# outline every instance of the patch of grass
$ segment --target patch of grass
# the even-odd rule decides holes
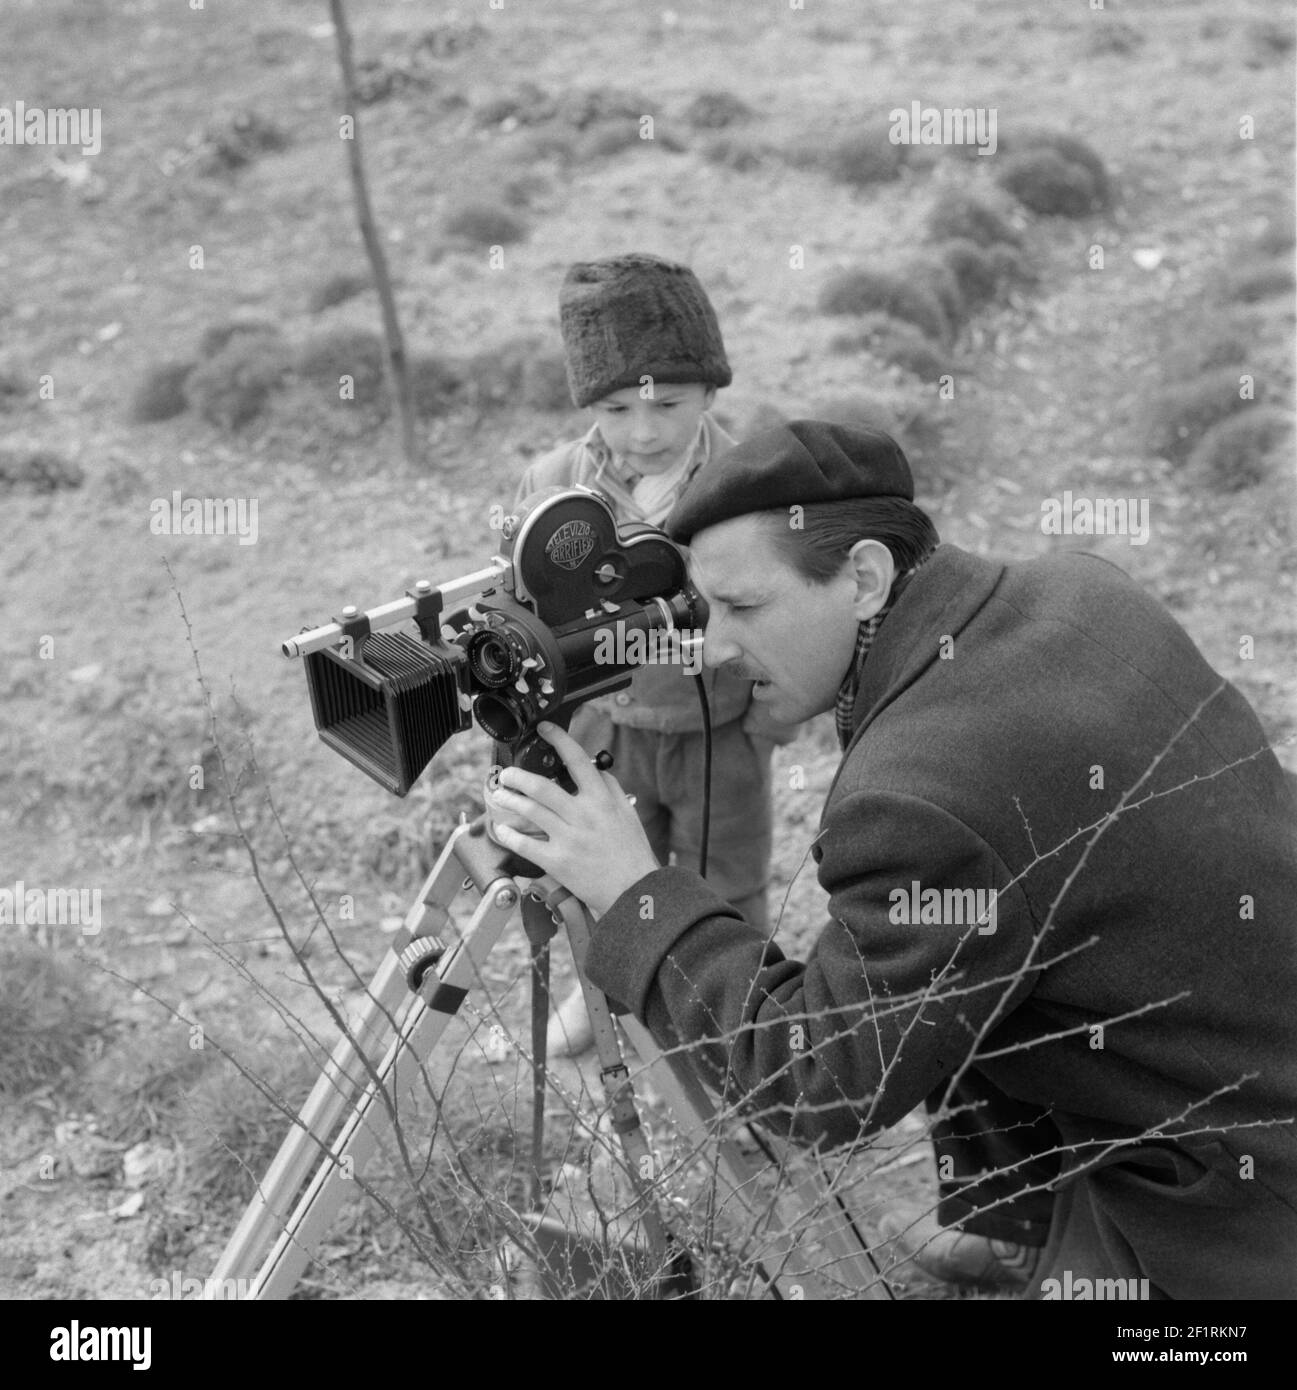
[[[1146,429],[1148,449],[1151,453],[1176,461],[1184,460],[1209,428],[1227,417],[1256,407],[1256,403],[1241,396],[1240,371],[1235,367],[1221,367],[1204,372],[1164,390],[1152,399],[1149,409]]]
[[[768,151],[762,146],[742,136],[725,134],[705,141],[701,147],[703,158],[709,162],[742,173],[751,171],[761,166],[768,156]]]
[[[1297,44],[1293,23],[1290,17],[1283,20],[1268,18],[1253,21],[1246,28],[1247,55],[1245,60],[1249,67],[1257,68],[1286,60]]]
[[[264,318],[241,316],[209,326],[201,336],[198,349],[198,357],[204,361],[216,356],[237,336],[264,337],[282,340],[282,335],[277,325]]]
[[[385,368],[386,349],[381,337],[372,331],[351,327],[341,327],[314,335],[301,346],[296,364],[299,375],[332,401],[346,403],[340,395],[340,379],[345,376],[352,378],[355,402],[371,405],[382,404],[386,391]]]
[[[266,1041],[244,1063],[272,1094],[268,1096],[224,1060],[208,1068],[186,1092],[184,1112],[177,1119],[176,1132],[186,1155],[186,1186],[206,1204],[220,1205],[249,1200],[289,1130],[291,1120],[274,1100],[276,1096],[292,1116],[301,1107],[320,1067],[293,1043]]]
[[[520,386],[520,399],[526,407],[547,412],[560,412],[574,409],[567,376],[564,356],[561,351],[550,349],[538,349],[528,355],[523,364]]]
[[[1275,406],[1255,405],[1250,409],[1219,420],[1205,431],[1188,456],[1188,469],[1216,491],[1225,493],[1239,491],[1263,483],[1276,469],[1278,458],[1290,458],[1294,420],[1289,413]]]
[[[280,387],[292,366],[289,350],[282,340],[269,335],[240,333],[232,337],[210,360],[200,363],[186,378],[184,388],[187,401],[204,419],[224,430],[238,430],[261,414],[274,391]]]
[[[184,385],[196,364],[191,362],[157,364],[147,369],[131,400],[129,411],[131,420],[141,423],[160,422],[174,417],[184,412],[188,406]]]
[[[637,123],[643,115],[656,115],[654,105],[646,101],[642,95],[610,87],[598,87],[589,89],[567,91],[557,100],[555,114],[558,120],[581,131],[602,122],[612,121]]]
[[[998,184],[1030,210],[1040,215],[1078,217],[1096,209],[1102,204],[1091,175],[1083,166],[1068,160],[1054,150],[1041,148],[1007,156],[996,175]]]
[[[534,83],[525,82],[510,90],[490,98],[475,107],[473,113],[475,123],[484,127],[508,124],[519,126],[536,125],[552,120],[557,109],[555,100]]]
[[[0,446],[0,496],[9,491],[22,491],[45,494],[82,487],[84,480],[84,472],[81,467],[55,450],[18,444]]]
[[[1296,281],[1291,256],[1278,256],[1273,259],[1256,264],[1240,266],[1225,276],[1220,289],[1221,298],[1233,303],[1252,304],[1280,296],[1291,301]]]
[[[956,330],[966,321],[969,311],[957,278],[951,268],[940,258],[920,257],[906,263],[902,272],[905,278],[914,280],[930,289],[939,302],[952,331]]]
[[[1144,43],[1144,35],[1133,26],[1109,14],[1091,28],[1085,43],[1086,52],[1092,56],[1125,56],[1137,52]]]
[[[981,247],[1003,244],[1014,246],[1020,245],[1021,238],[1007,220],[988,202],[972,193],[951,189],[942,192],[934,201],[925,221],[925,229],[929,239],[938,242],[959,239],[967,240]]]
[[[206,174],[228,173],[245,167],[262,154],[278,152],[288,147],[289,141],[285,132],[273,122],[254,111],[248,111],[211,123],[203,133],[196,162],[199,172]]]
[[[949,337],[949,323],[936,295],[925,286],[889,273],[864,270],[847,270],[834,275],[822,288],[818,300],[819,311],[828,314],[862,314],[879,311],[914,325],[931,338],[941,341]]]
[[[0,1029],[0,1098],[17,1099],[45,1085],[64,1082],[80,1069],[90,1045],[109,1025],[108,1014],[89,985],[89,973],[82,963],[62,957],[57,952],[11,934],[17,929],[10,926],[0,944]],[[76,927],[53,927],[58,933],[76,932]]]
[[[854,188],[862,188],[899,177],[905,156],[905,147],[891,142],[884,130],[854,132],[827,149],[820,158],[819,163],[834,180]]]
[[[1261,228],[1252,239],[1251,244],[1256,250],[1266,254],[1278,255],[1284,252],[1291,252],[1297,239],[1297,216],[1289,203],[1283,202],[1265,214]]]
[[[459,401],[464,383],[462,369],[441,355],[430,352],[413,352],[408,360],[412,401],[416,415],[420,418],[438,418],[449,413]]]
[[[950,370],[947,356],[918,329],[911,324],[881,313],[866,316],[852,332],[839,335],[830,341],[830,350],[839,353],[867,351],[879,359],[897,365],[923,380],[934,380]]]
[[[24,398],[32,394],[31,386],[15,369],[0,366],[0,412],[5,412],[15,408],[21,404]]]
[[[954,277],[968,310],[973,311],[990,302],[994,297],[1000,281],[1000,276],[989,254],[971,240],[960,238],[942,244],[936,248],[936,253]]]
[[[1175,379],[1195,375],[1208,369],[1231,366],[1237,368],[1236,376],[1247,370],[1246,363],[1256,359],[1260,326],[1255,317],[1246,313],[1227,315],[1211,313],[1188,323],[1169,353],[1168,374]]]
[[[1067,162],[1081,167],[1089,174],[1096,196],[1105,207],[1111,200],[1112,182],[1105,162],[1092,147],[1074,135],[1044,127],[1029,126],[1003,133],[999,141],[1001,153],[1014,157],[1027,153],[1045,150],[1051,151]]]
[[[342,271],[330,275],[311,292],[307,305],[309,313],[318,314],[329,308],[345,302],[373,288],[375,284],[369,272],[353,271]]]
[[[524,223],[506,208],[497,204],[479,202],[461,206],[447,215],[443,223],[443,229],[447,235],[467,245],[476,246],[505,245],[518,242],[526,236],[527,230]]]
[[[751,120],[755,114],[752,108],[739,97],[728,91],[700,91],[683,111],[683,120],[694,130],[719,130]]]
[[[578,158],[589,160],[611,157],[629,150],[652,149],[679,152],[682,148],[678,142],[656,130],[652,139],[641,138],[639,125],[638,120],[601,122],[587,132],[577,145]]]

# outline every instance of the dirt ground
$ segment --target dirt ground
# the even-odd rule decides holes
[[[1039,7],[1016,0],[630,6],[599,0],[503,5],[350,4],[358,57],[391,91],[360,110],[364,153],[407,339],[468,373],[457,398],[420,424],[418,467],[402,461],[394,420],[292,377],[247,424],[223,428],[192,409],[156,423],[136,419],[135,392],[151,368],[200,358],[203,333],[242,315],[265,321],[293,351],[323,331],[379,330],[372,291],[313,312],[311,299],[336,276],[365,271],[338,132],[343,108],[326,5],[296,0],[185,5],[50,0],[7,7],[0,102],[102,109],[102,151],[0,145],[0,486],[5,510],[0,884],[90,885],[102,892],[102,930],[0,928],[0,1220],[0,1298],[145,1298],[209,1271],[287,1121],[224,1057],[231,1054],[295,1107],[322,1053],[293,1041],[287,1011],[327,1047],[333,1023],[278,931],[272,900],[328,996],[349,1007],[459,813],[474,811],[490,745],[475,731],[451,742],[407,801],[393,799],[316,740],[301,670],[280,656],[280,642],[303,626],[481,568],[499,545],[489,521],[532,455],[584,427],[578,413],[483,387],[492,358],[557,349],[557,291],[567,263],[638,249],[691,263],[714,301],[735,375],[717,410],[736,433],[878,392],[923,407],[944,442],[915,474],[944,541],[1010,559],[1071,547],[1105,553],[1165,602],[1215,666],[1247,695],[1286,766],[1297,771],[1297,616],[1291,457],[1239,489],[1150,446],[1158,399],[1186,378],[1185,353],[1238,307],[1238,276],[1273,253],[1291,259],[1294,87],[1292,6],[1267,3]],[[949,346],[956,393],[830,343],[844,323],[816,307],[824,281],[843,267],[902,269],[924,243],[927,212],[949,190],[977,191],[1005,211],[1032,275],[972,318]],[[483,1288],[497,1278],[471,1193],[478,1177],[511,1197],[525,1186],[525,947],[514,930],[487,970],[497,1003],[458,1023],[444,1106],[466,1168],[428,1166],[427,1184]],[[1115,190],[1109,207],[1072,217],[1034,215],[996,187],[991,160],[914,146],[896,177],[857,186],[831,176],[822,154],[910,105],[996,108],[1001,134],[1040,126],[1082,138],[1104,161]],[[789,952],[814,939],[825,901],[804,861],[837,756],[825,718],[776,755],[776,888]],[[372,1203],[351,1203],[300,1287],[306,1297],[462,1296]],[[1041,501],[1067,491],[1149,499],[1150,538],[1042,535]],[[884,1137],[855,1196],[867,1227],[889,1201],[932,1197],[930,1162],[907,1130]],[[1244,365],[1266,401],[1291,408],[1292,290],[1259,302]],[[150,504],[175,494],[258,500],[258,537],[152,534]],[[592,1141],[564,1131],[595,1073],[564,1064],[550,1157],[579,1171]],[[485,240],[449,236],[447,219],[484,203],[516,219],[495,268]],[[724,129],[729,158],[691,104],[702,93],[733,93],[751,112]],[[81,482],[45,490],[29,461],[45,450]],[[595,138],[628,124],[622,109],[654,116],[654,140]],[[275,130],[243,159],[215,134],[255,130]],[[229,781],[265,884],[262,892],[224,796]],[[329,942],[292,867],[297,863],[337,936]],[[390,1200],[406,1223],[425,1231],[409,1191]],[[214,741],[195,659],[218,722]]]

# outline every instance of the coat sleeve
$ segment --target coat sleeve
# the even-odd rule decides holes
[[[726,1098],[799,1140],[839,1144],[895,1123],[966,1061],[984,1025],[988,1033],[1032,988],[1034,927],[1025,898],[1000,859],[970,828],[940,809],[910,796],[859,792],[842,798],[828,817],[821,838],[820,882],[829,894],[831,916],[803,963],[788,959],[692,873],[672,866],[647,875],[623,894],[597,924],[586,966],[591,980],[645,1023],[663,1047],[688,1046],[703,1078]],[[983,923],[909,922],[917,889],[958,890],[997,890],[993,914]]]

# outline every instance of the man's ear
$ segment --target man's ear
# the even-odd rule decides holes
[[[705,411],[710,409],[715,399],[717,392],[717,388],[713,385],[706,385],[702,409]]]
[[[864,539],[855,544],[849,553],[849,561],[852,566],[856,589],[853,601],[853,612],[858,621],[864,621],[875,616],[884,606],[890,593],[895,575],[895,563],[889,550],[881,541]]]

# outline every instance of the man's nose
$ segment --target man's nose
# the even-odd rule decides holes
[[[722,623],[713,614],[708,617],[704,630],[703,653],[704,666],[720,667],[738,659],[740,655],[739,648],[727,637]]]

